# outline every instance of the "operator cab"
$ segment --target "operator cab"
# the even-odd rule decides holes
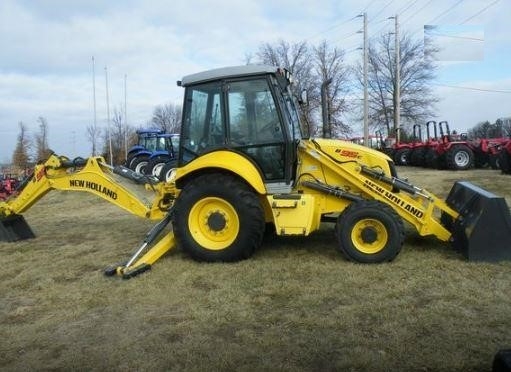
[[[290,89],[291,77],[288,71],[276,67],[247,65],[212,70],[184,77],[178,85],[185,87],[179,159],[179,165],[183,166],[199,156],[212,151],[224,149],[242,153],[258,167],[265,183],[280,183],[289,184],[294,177],[297,144],[302,137],[296,104]]]

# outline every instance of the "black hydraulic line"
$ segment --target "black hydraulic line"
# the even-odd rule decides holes
[[[400,190],[407,192],[414,195],[421,190],[409,183],[401,179],[394,177],[390,177],[386,176],[384,172],[373,169],[363,165],[361,167],[361,173],[365,174],[371,177],[382,181],[395,187]]]
[[[112,168],[113,172],[123,177],[131,180],[139,184],[143,184],[148,183],[152,185],[156,184],[156,183],[160,182],[156,177],[136,172],[122,165],[119,165]]]
[[[333,195],[339,198],[346,199],[354,202],[363,200],[363,198],[359,196],[345,191],[339,188],[335,187],[319,182],[305,181],[300,182],[303,186],[311,188],[328,194]]]

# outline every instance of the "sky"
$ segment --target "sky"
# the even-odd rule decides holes
[[[261,43],[275,43],[282,39],[292,44],[303,40],[314,46],[324,40],[332,46],[345,50],[347,62],[361,61],[363,40],[361,14],[367,13],[369,41],[373,40],[383,33],[394,32],[394,17],[398,15],[399,33],[410,33],[415,38],[424,38],[424,25],[436,25],[430,36],[442,49],[438,57],[437,78],[432,82],[435,92],[441,100],[436,107],[436,120],[448,120],[452,130],[465,131],[480,122],[511,116],[511,33],[508,25],[511,12],[511,0],[264,0],[193,0],[136,0],[114,1],[92,0],[0,0],[0,163],[10,163],[19,131],[19,122],[23,122],[32,136],[39,131],[38,117],[47,119],[49,147],[59,155],[88,157],[92,147],[86,136],[86,127],[94,122],[94,92],[97,125],[105,129],[114,111],[124,111],[125,101],[128,125],[142,128],[150,119],[155,106],[168,103],[181,104],[183,91],[175,83],[185,75],[213,68],[245,64],[247,56],[254,55]],[[350,118],[354,133],[361,133],[361,122]]]

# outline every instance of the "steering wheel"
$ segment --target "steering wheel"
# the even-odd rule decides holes
[[[277,128],[278,120],[272,119],[274,120],[271,120],[267,123],[263,125],[260,129],[260,132],[271,131],[269,130],[275,131],[276,126]]]
[[[262,138],[275,139],[276,135],[280,130],[279,121],[274,119],[270,121],[261,127],[258,133],[260,139]]]

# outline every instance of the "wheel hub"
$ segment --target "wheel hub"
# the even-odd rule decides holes
[[[375,242],[376,241],[378,237],[377,232],[375,228],[371,226],[367,227],[365,227],[361,232],[361,238],[363,242],[367,244],[371,244]]]
[[[455,157],[455,161],[458,166],[466,166],[469,162],[469,157],[467,153],[461,151],[457,153]]]
[[[223,230],[226,226],[227,222],[224,215],[218,211],[216,211],[209,215],[209,216],[207,220],[207,223],[210,229],[216,232]]]
[[[377,219],[369,218],[364,218],[357,222],[353,227],[351,238],[353,243],[357,250],[366,254],[374,254],[379,252],[385,247],[388,242],[389,237],[388,234],[387,229],[383,222]]]
[[[224,199],[216,197],[206,197],[197,201],[190,210],[188,221],[188,227],[193,235],[195,240],[203,247],[210,250],[221,250],[229,247],[236,239],[240,231],[240,221],[234,206]]]

